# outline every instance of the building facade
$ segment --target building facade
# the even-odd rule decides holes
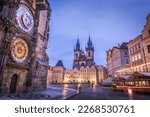
[[[123,42],[125,43],[123,43],[120,45],[116,46],[111,49],[107,51],[106,50],[107,58],[107,63],[108,77],[111,78],[119,74],[118,73],[117,71],[121,69],[129,67],[130,63],[128,52],[127,43]]]
[[[64,83],[88,83],[86,84],[90,83],[97,84],[97,75],[96,77],[97,73],[96,75],[96,70],[95,66],[91,66],[93,67],[81,67],[80,69],[76,69],[76,68],[71,70],[67,70],[65,73],[64,79]]]
[[[50,6],[47,0],[41,0],[40,2],[35,0],[11,0],[7,1],[5,0],[1,0],[0,3],[0,59],[0,94],[17,93],[31,91],[40,90],[46,88],[47,75],[49,59],[46,53],[48,39],[49,33],[49,24],[51,11]]]
[[[58,61],[58,62],[54,68],[53,66],[53,73],[52,77],[48,76],[48,79],[52,79],[53,82],[50,83],[83,83],[94,84],[101,83],[103,79],[106,79],[107,77],[107,70],[104,66],[100,65],[99,66],[95,65],[94,58],[94,47],[92,43],[90,36],[87,43],[87,46],[85,47],[86,53],[81,49],[79,39],[77,39],[77,41],[76,45],[74,49],[74,53],[73,68],[71,69],[65,69],[65,67],[63,65],[62,61]]]
[[[48,85],[54,82],[52,78],[53,78],[53,67],[49,66],[48,68],[47,81],[47,85]]]
[[[139,35],[139,36],[129,42],[127,46],[128,46],[129,55],[130,59],[130,65],[133,66],[139,65],[145,63],[143,53],[142,44],[141,46],[142,39],[142,35]]]
[[[55,66],[56,67],[53,67],[52,81],[52,83],[59,83],[59,84],[63,83],[64,79],[64,76],[65,68],[62,61],[60,59]]]
[[[104,80],[107,80],[108,76],[107,68],[101,65],[97,65],[97,82],[100,83]]]
[[[134,39],[130,41],[129,42],[127,46],[128,46],[129,55],[130,59],[130,66],[131,67],[124,69],[117,71],[121,74],[128,74],[130,75],[135,73],[136,72],[142,72],[140,73],[145,72],[143,73],[147,72],[150,72],[150,15],[148,15],[146,19],[146,24],[145,24],[143,29],[141,35],[140,35]]]
[[[103,66],[101,65],[89,67],[90,66],[84,67],[83,66],[79,69],[75,69],[77,68],[71,69],[67,69],[63,66],[61,65],[57,65],[53,67],[51,67],[53,68],[49,67],[49,72],[47,73],[49,73],[47,78],[48,80],[48,84],[55,83],[60,83],[58,84],[67,83],[71,84],[74,83],[88,84],[90,83],[97,84],[102,82],[102,80],[107,79],[107,69]]]
[[[146,19],[146,23],[142,31],[142,37],[143,39],[141,43],[142,43],[142,48],[144,52],[143,51],[144,61],[146,65],[145,68],[146,66],[146,71],[150,72],[150,14],[149,14]]]

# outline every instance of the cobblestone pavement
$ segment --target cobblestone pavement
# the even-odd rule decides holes
[[[73,100],[150,100],[150,95],[134,94],[131,96],[130,94],[129,96],[127,92],[120,92],[114,91],[110,88],[108,87],[94,86],[96,87],[85,86],[81,86],[81,92],[78,94],[68,99]]]
[[[29,93],[17,94],[11,94],[4,96],[0,96],[0,100],[62,100],[66,99],[75,100],[131,100],[129,99],[138,100],[150,100],[150,95],[146,95],[134,94],[131,96],[127,94],[129,93],[123,92],[117,92],[112,90],[111,88],[107,87],[96,86],[92,87],[88,85],[81,85],[81,87],[80,91],[78,90],[77,89],[77,85],[49,85],[46,90],[42,91]]]
[[[49,85],[46,90],[42,91],[29,93],[15,94],[11,94],[4,96],[0,96],[0,100],[58,100],[63,99],[63,100],[68,98],[76,94],[77,92],[75,88],[75,85]]]

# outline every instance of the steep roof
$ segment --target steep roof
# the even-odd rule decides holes
[[[62,60],[59,60],[56,65],[57,66],[64,67]]]
[[[127,45],[128,43],[127,42],[123,42],[120,46],[121,49],[127,49]]]

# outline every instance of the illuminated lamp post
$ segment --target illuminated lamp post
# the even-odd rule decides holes
[[[130,100],[133,100],[133,93],[132,89],[128,88],[128,95]]]

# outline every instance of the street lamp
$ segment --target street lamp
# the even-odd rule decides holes
[[[128,88],[128,93],[130,101],[131,100],[133,99],[133,93],[132,89]]]

